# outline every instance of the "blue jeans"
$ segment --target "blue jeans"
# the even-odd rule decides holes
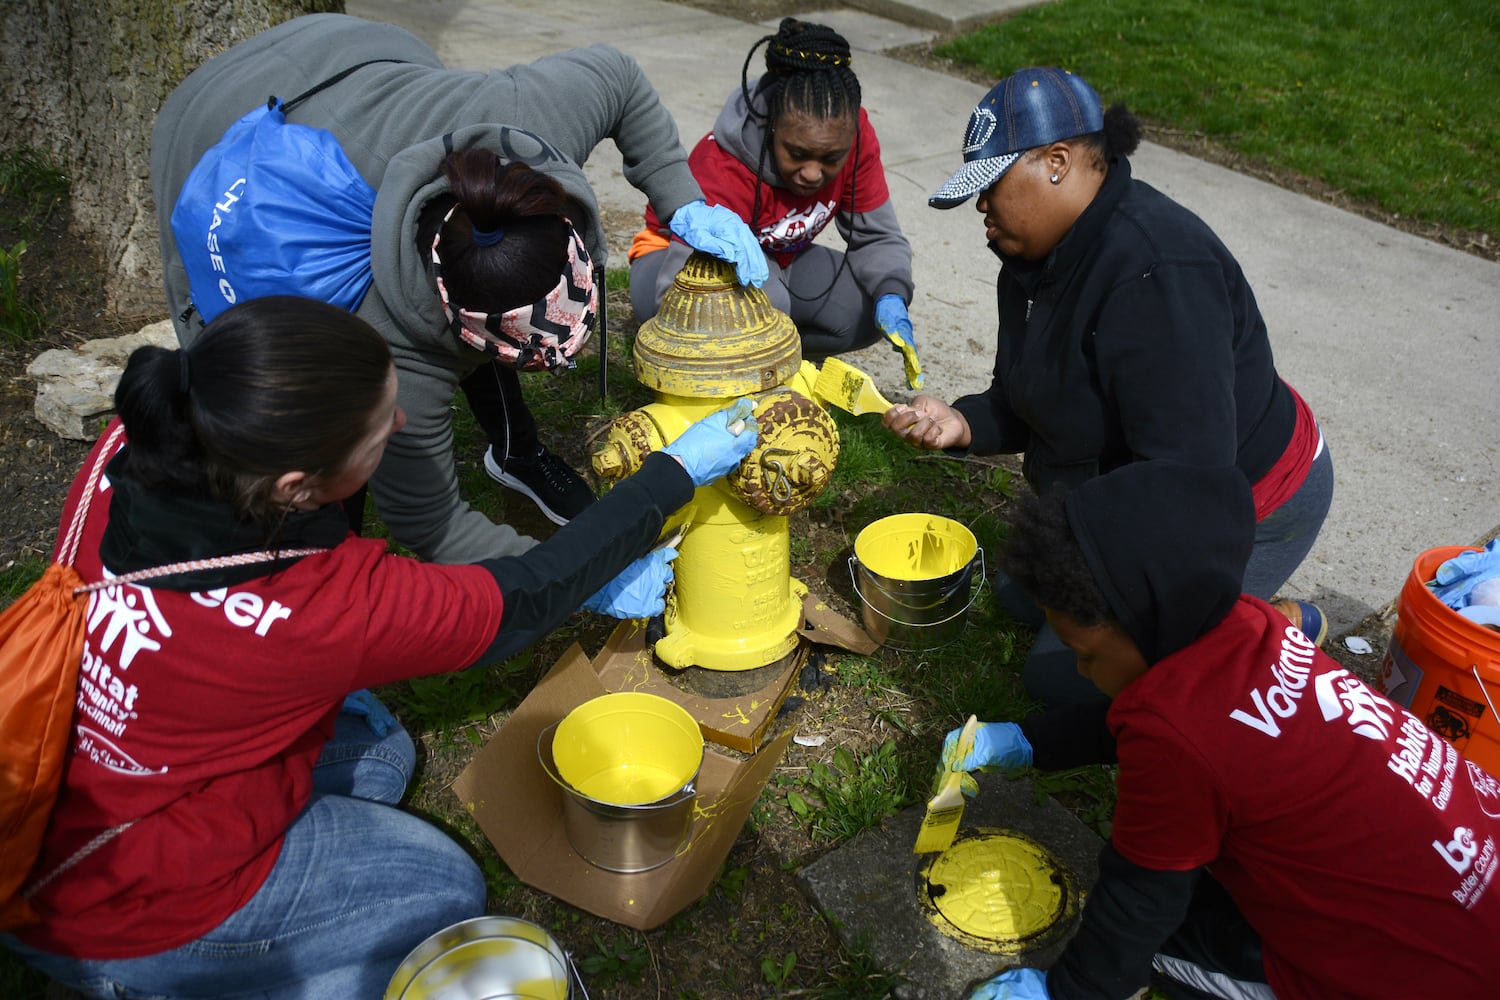
[[[1252,551],[1244,573],[1243,592],[1269,601],[1292,575],[1313,546],[1331,505],[1334,482],[1332,461],[1326,442],[1299,490],[1257,525]],[[1003,573],[995,574],[994,587],[996,603],[1019,623],[1038,630],[1023,667],[1023,681],[1029,694],[1049,707],[1087,702],[1106,697],[1087,679],[1078,673],[1076,656],[1056,635],[1035,603]]]
[[[399,962],[423,939],[446,926],[485,913],[486,887],[477,865],[460,846],[436,828],[396,807],[416,760],[411,738],[399,726],[379,739],[362,719],[342,714],[316,768],[314,797],[287,830],[281,853],[267,880],[247,904],[198,940],[152,956],[117,960],[85,960],[38,952],[6,936],[5,943],[41,972],[89,997],[140,1000],[244,998],[315,1000],[363,1000],[381,997]]]

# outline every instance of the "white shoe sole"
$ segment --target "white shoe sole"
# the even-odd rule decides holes
[[[501,466],[494,461],[492,449],[486,449],[483,461],[487,472],[496,482],[529,498],[548,519],[559,526],[566,525],[569,519],[554,511],[523,482],[517,478],[505,472]]]

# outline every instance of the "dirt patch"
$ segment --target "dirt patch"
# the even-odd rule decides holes
[[[95,247],[67,231],[68,206],[66,201],[47,207],[22,202],[13,194],[0,194],[0,249],[9,250],[25,239],[27,248],[21,259],[19,296],[42,315],[41,331],[35,339],[17,343],[8,334],[0,337],[0,505],[6,514],[0,520],[0,570],[18,559],[49,557],[66,491],[91,444],[61,438],[34,418],[36,383],[25,371],[34,357],[51,348],[72,348],[87,340],[129,334],[161,316],[120,317],[104,312],[96,281],[103,265]]]

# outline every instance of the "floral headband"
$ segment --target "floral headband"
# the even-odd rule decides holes
[[[497,314],[472,311],[452,306],[441,272],[442,266],[438,251],[442,225],[434,236],[431,253],[436,284],[450,328],[463,342],[511,367],[526,371],[545,370],[556,372],[577,367],[573,359],[591,335],[597,310],[597,290],[587,249],[569,220],[568,258],[558,284],[538,301]],[[443,219],[444,226],[458,207],[456,203]]]

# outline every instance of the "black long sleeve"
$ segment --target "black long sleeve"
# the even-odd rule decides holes
[[[1105,724],[1110,702],[1102,698],[1082,704],[1062,706],[1023,720],[1020,724],[1023,734],[1033,748],[1033,765],[1040,770],[1058,770],[1090,764],[1117,764],[1115,740]]]
[[[1053,1000],[1125,1000],[1148,983],[1153,956],[1184,920],[1200,870],[1166,871],[1144,868],[1123,858],[1108,844],[1100,853],[1100,877],[1087,898],[1079,931],[1069,943],[1060,960],[1048,971],[1047,988]]]
[[[647,457],[639,471],[619,484],[547,540],[520,555],[488,559],[478,563],[495,576],[505,602],[495,640],[477,662],[493,662],[510,657],[562,623],[585,601],[636,559],[645,554],[657,540],[667,517],[691,499],[694,488],[691,480],[676,459],[659,452]]]

